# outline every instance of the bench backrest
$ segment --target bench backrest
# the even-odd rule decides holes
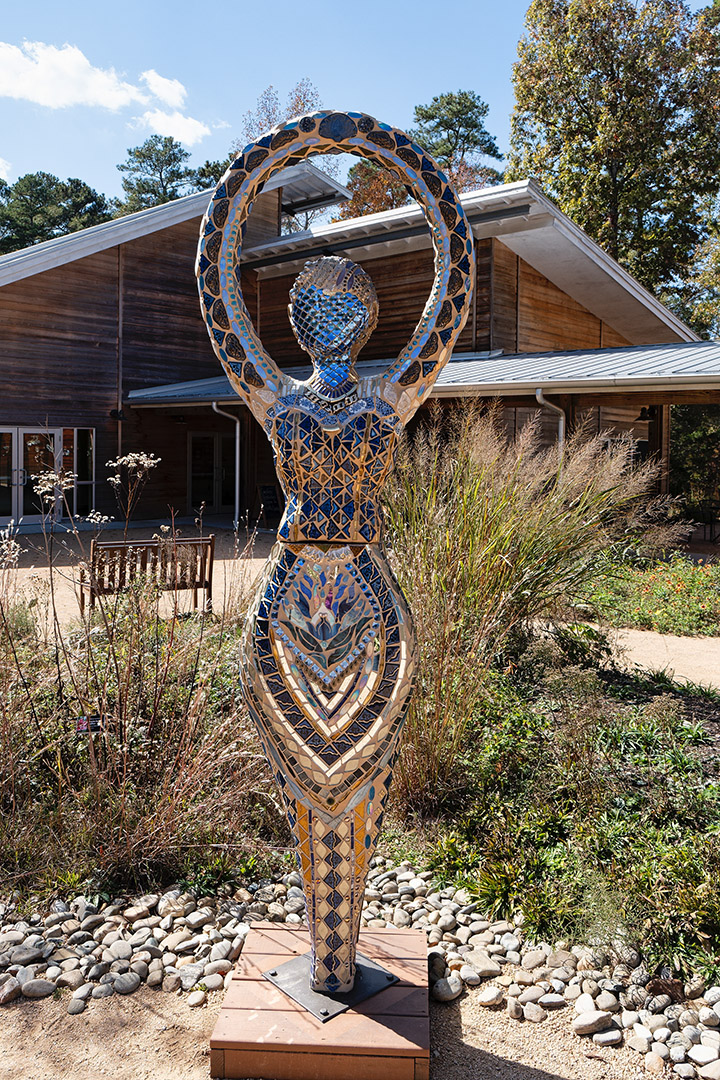
[[[97,595],[115,593],[128,585],[138,576],[145,576],[163,590],[211,589],[215,537],[211,535],[207,537],[120,541],[93,540],[91,544],[91,589]]]

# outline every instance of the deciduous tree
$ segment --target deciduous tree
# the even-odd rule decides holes
[[[232,156],[241,152],[245,145],[271,129],[294,117],[322,108],[322,97],[309,78],[302,78],[289,92],[283,104],[274,85],[268,86],[259,96],[255,108],[247,111],[242,117],[242,138],[236,139],[230,146]],[[284,227],[287,233],[306,229],[314,221],[327,212],[322,208],[284,216]],[[324,155],[314,159],[311,163],[336,180],[339,173],[339,164],[334,158]]]
[[[514,73],[516,104],[512,119],[511,154],[508,178],[535,177],[551,197],[609,253],[652,289],[685,272],[696,248],[708,234],[702,201],[718,189],[720,166],[720,47],[717,11],[706,10],[695,17],[681,0],[650,0],[637,4],[629,0],[533,0],[526,15],[526,32],[520,42]]]
[[[346,219],[391,209],[404,205],[409,201],[408,191],[403,182],[388,170],[370,160],[362,159],[350,168],[346,185],[351,194],[351,199],[341,206],[336,220]]]

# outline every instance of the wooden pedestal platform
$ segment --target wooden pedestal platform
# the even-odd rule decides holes
[[[399,977],[400,981],[355,1007],[323,1024],[264,978],[261,973],[310,950],[308,930],[269,923],[255,923],[248,937],[210,1041],[212,1077],[244,1080],[429,1080],[429,1027],[426,940],[424,931],[394,929],[362,930],[358,950]]]

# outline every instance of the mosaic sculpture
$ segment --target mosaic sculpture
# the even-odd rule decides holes
[[[410,612],[382,548],[380,489],[392,466],[402,429],[429,393],[467,318],[474,271],[472,234],[464,212],[439,167],[408,136],[361,113],[316,112],[280,126],[243,150],[219,183],[202,224],[197,269],[202,309],[213,345],[232,385],[267,433],[287,506],[251,612],[242,644],[241,678],[243,693],[279,785],[297,846],[311,938],[311,987],[334,995],[352,989],[365,880],[379,833],[402,723],[416,672],[416,642]],[[378,301],[369,275],[347,259],[327,256],[307,263],[292,288],[289,315],[299,346],[311,356],[314,372],[306,382],[296,380],[278,369],[259,341],[242,298],[238,269],[243,228],[255,198],[272,175],[312,154],[342,151],[370,158],[401,178],[423,209],[430,228],[435,255],[435,278],[424,312],[406,348],[382,374],[364,378],[354,362],[378,320]]]

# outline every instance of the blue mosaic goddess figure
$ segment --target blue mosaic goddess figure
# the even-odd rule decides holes
[[[213,343],[232,384],[262,425],[271,443],[286,504],[277,539],[250,611],[242,645],[241,676],[243,694],[280,787],[297,847],[311,939],[311,988],[326,994],[351,990],[366,877],[378,837],[403,720],[416,672],[416,641],[409,610],[383,550],[380,491],[392,466],[403,427],[429,391],[466,319],[474,264],[471,234],[465,216],[438,167],[402,134],[358,113],[319,113],[292,121],[244,150],[220,183],[204,220],[198,262],[201,300]],[[377,323],[378,302],[370,277],[348,258],[326,257],[308,262],[291,289],[289,315],[296,339],[312,360],[313,374],[302,382],[279,370],[260,344],[242,300],[236,268],[244,220],[261,185],[289,159],[339,148],[376,159],[412,185],[430,223],[436,258],[436,278],[428,303],[408,347],[383,373],[364,376],[355,359]]]

